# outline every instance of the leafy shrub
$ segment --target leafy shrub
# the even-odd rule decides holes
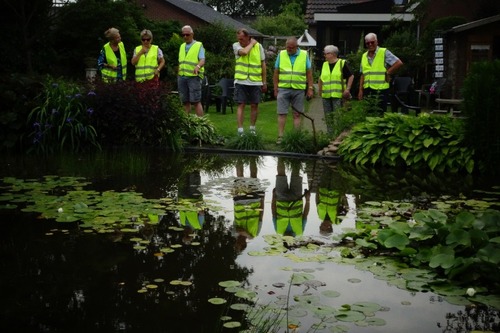
[[[174,149],[178,149],[177,139],[180,135],[182,120],[182,112],[178,96],[174,95],[169,96],[170,91],[166,84],[162,82],[148,81],[141,83],[127,81],[114,84],[97,83],[95,90],[96,94],[95,107],[96,126],[102,142],[108,145],[140,145],[159,146]]]
[[[351,101],[347,104],[333,112],[328,115],[325,120],[327,124],[327,126],[332,128],[332,136],[335,138],[339,136],[342,132],[351,128],[356,124],[363,122],[366,119],[368,106],[367,105],[368,101],[364,99],[360,101]]]
[[[423,114],[419,117],[387,113],[382,118],[376,117],[368,117],[364,123],[356,125],[348,137],[340,144],[338,152],[346,161],[360,165],[369,164],[387,166],[407,166],[422,169],[457,172],[464,170],[471,173],[474,167],[473,151],[464,146],[463,120],[437,115],[431,115]]]
[[[22,138],[26,138],[33,128],[26,123],[27,116],[37,105],[36,97],[43,91],[44,85],[37,78],[21,75],[14,74],[10,75],[4,75],[0,76],[0,99],[2,103],[0,110],[0,150],[14,150],[18,151],[26,149],[23,145]]]
[[[216,129],[213,124],[206,116],[200,117],[190,114],[186,116],[184,112],[185,117],[183,117],[182,135],[184,139],[192,143],[194,142],[212,144],[218,144],[220,140],[219,136]]]
[[[498,111],[498,105],[500,105],[500,87],[497,82],[500,74],[500,59],[492,62],[486,62],[474,63],[470,71],[463,84],[464,108],[464,112],[467,118],[465,125],[466,131],[466,142],[475,152],[475,159],[479,164],[479,168],[488,172],[498,172],[498,165],[500,162],[500,134],[498,130],[500,126],[500,115]]]
[[[314,153],[316,148],[314,145],[312,134],[307,131],[294,129],[291,131],[285,132],[282,140],[281,147],[282,151],[307,154],[310,153]]]
[[[66,82],[61,79],[56,80],[48,76],[45,83],[43,92],[36,98],[39,102],[39,106],[35,107],[28,116],[28,123],[32,125],[32,130],[28,137],[32,140],[33,146],[28,149],[38,153],[51,153],[57,151],[71,151],[76,152],[85,150],[92,147],[100,149],[100,145],[97,139],[97,134],[95,129],[91,124],[91,119],[95,110],[91,107],[95,93],[92,91],[85,93],[83,88],[77,84],[70,82]]]
[[[241,135],[236,136],[230,139],[227,145],[228,148],[240,150],[264,150],[264,145],[262,136],[258,132],[254,134],[245,132]]]

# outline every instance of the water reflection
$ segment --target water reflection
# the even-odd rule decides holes
[[[179,204],[179,210],[167,211],[156,224],[153,216],[143,221],[137,236],[116,232],[107,234],[85,233],[74,223],[63,224],[37,218],[38,214],[1,210],[3,231],[0,235],[1,277],[0,325],[9,331],[40,332],[219,332],[221,315],[229,315],[237,321],[243,314],[226,306],[214,306],[206,301],[212,297],[227,297],[230,303],[247,302],[229,294],[218,283],[222,281],[235,280],[257,292],[262,303],[274,303],[286,296],[289,290],[272,285],[289,285],[291,274],[308,273],[326,285],[313,286],[306,292],[314,292],[331,307],[362,301],[378,303],[391,310],[376,315],[388,322],[385,326],[365,328],[348,323],[351,332],[441,332],[450,325],[450,317],[464,322],[475,321],[478,311],[464,310],[464,306],[432,301],[440,297],[430,293],[409,292],[392,286],[353,266],[317,261],[295,262],[284,256],[256,256],[252,255],[269,246],[264,236],[282,234],[331,242],[331,235],[355,224],[356,205],[369,200],[414,200],[425,204],[442,195],[456,196],[472,194],[479,184],[472,177],[459,175],[418,175],[413,172],[392,173],[385,171],[361,170],[324,161],[267,156],[191,155],[152,154],[143,157],[140,170],[116,169],[117,164],[85,157],[59,164],[53,160],[30,162],[24,160],[21,168],[11,161],[0,169],[1,175],[28,178],[49,174],[82,176],[92,180],[92,188],[100,191],[134,189],[148,198],[170,200]],[[304,286],[290,286],[290,297],[304,294]],[[302,317],[303,332],[318,319]],[[324,297],[322,291],[339,291],[339,298]],[[498,314],[488,311],[492,323],[498,322]],[[162,249],[178,245],[173,252],[162,254]],[[187,281],[191,285],[173,285],[170,281]],[[142,242],[130,241],[139,235]],[[145,287],[157,284],[154,290]],[[165,282],[154,282],[160,278]]]

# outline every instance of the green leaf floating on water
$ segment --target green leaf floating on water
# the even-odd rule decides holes
[[[225,304],[227,301],[225,299],[221,298],[211,298],[207,301],[212,304],[217,305]]]

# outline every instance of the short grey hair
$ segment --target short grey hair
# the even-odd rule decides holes
[[[375,33],[368,33],[365,37],[365,41],[369,39],[374,39],[372,40],[378,41],[377,36]]]
[[[337,46],[333,45],[328,45],[324,47],[324,53],[333,53],[337,55],[339,54],[339,50]]]
[[[114,39],[119,33],[119,30],[113,27],[110,28],[104,32],[105,38],[106,38],[110,41]]]
[[[149,30],[145,29],[141,31],[140,36],[141,38],[145,36],[147,36],[151,38],[152,39],[153,39],[153,35],[151,31]]]
[[[186,29],[187,30],[192,34],[194,33],[194,32],[191,26],[190,25],[186,25],[182,27],[181,31],[182,31]]]

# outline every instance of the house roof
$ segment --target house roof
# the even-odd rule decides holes
[[[264,36],[263,34],[256,30],[226,15],[225,15],[202,3],[189,0],[164,0],[168,3],[183,10],[199,19],[211,24],[215,23],[220,22],[226,25],[235,29],[243,28],[247,29],[252,36]]]
[[[452,32],[459,32],[471,29],[495,22],[500,21],[500,14],[493,16],[489,17],[467,23],[453,27],[448,31]]]
[[[338,12],[338,8],[343,6],[373,1],[374,0],[308,0],[305,17],[306,22],[309,24],[314,22],[314,13],[334,13]]]
[[[389,22],[391,19],[396,18],[406,21],[410,21],[415,17],[411,13],[412,7],[405,11],[403,6],[398,12],[392,12],[396,5],[396,1],[392,0],[308,0],[305,18],[307,24],[311,25],[319,21],[335,22],[338,21],[361,22]]]
[[[298,45],[301,46],[316,46],[317,44],[316,40],[308,33],[308,30],[305,30],[303,34],[298,40]]]

